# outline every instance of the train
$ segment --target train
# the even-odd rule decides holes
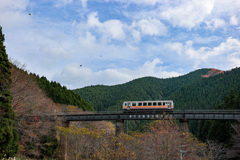
[[[173,112],[174,106],[174,104],[172,100],[161,100],[157,101],[124,101],[123,104],[123,111],[124,113],[139,112]]]

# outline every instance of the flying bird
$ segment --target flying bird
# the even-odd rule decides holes
[[[28,14],[31,15],[31,13]]]
[[[79,66],[82,67],[82,65]]]

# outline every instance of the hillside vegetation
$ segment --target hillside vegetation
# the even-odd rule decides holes
[[[204,77],[211,69],[200,69],[183,76],[175,77],[177,78],[160,79],[152,77],[146,77],[134,80],[130,82],[124,84],[112,86],[104,86],[102,85],[92,86],[74,90],[77,93],[84,99],[88,101],[94,108],[94,109],[99,111],[108,110],[121,110],[122,104],[123,101],[132,100],[165,100],[170,99],[174,101],[175,105],[175,109],[212,109],[224,101],[224,97],[230,93],[231,87],[234,91],[238,91],[240,88],[240,68],[236,68],[232,70],[224,72],[224,74],[217,74],[214,76],[208,76],[208,78]]]
[[[104,86],[102,85],[92,86],[74,90],[74,92],[78,93],[81,97],[89,102],[93,106],[95,110],[100,111],[107,111],[105,110],[117,111],[115,110],[121,111],[123,101],[134,100],[174,100],[175,110],[180,109],[213,109],[220,104],[224,102],[224,97],[230,94],[232,88],[234,92],[238,92],[240,89],[240,68],[236,68],[229,71],[222,72],[218,70],[212,69],[201,69],[197,70],[185,75],[173,78],[163,79],[156,78],[152,77],[148,77],[140,78],[124,84],[112,86]],[[146,126],[146,121],[129,121],[129,130],[143,130],[145,124]],[[190,121],[190,129],[192,133],[197,134],[198,121]]]
[[[199,70],[192,72],[187,75],[175,78],[164,79],[160,79],[152,77],[146,77],[134,80],[124,84],[112,86],[106,86],[100,85],[87,87],[79,89],[73,90],[77,93],[83,98],[87,100],[94,108],[96,110],[107,110],[111,109],[116,110],[121,110],[122,102],[129,100],[154,100],[165,99],[171,95],[174,92],[183,86],[188,85],[186,84],[191,84],[202,79],[201,75],[205,74],[209,69],[202,69],[204,70]]]
[[[16,129],[19,135],[18,150],[17,156],[23,156],[32,158],[41,159],[48,157],[53,158],[58,155],[57,151],[58,145],[58,140],[56,134],[56,127],[62,124],[57,121],[50,120],[57,114],[65,114],[66,112],[77,113],[83,113],[83,110],[92,110],[92,108],[86,101],[82,100],[80,96],[67,89],[59,84],[55,82],[49,82],[44,78],[40,78],[35,75],[28,72],[24,70],[24,66],[16,62],[12,62],[11,72],[12,84],[11,82],[12,103],[12,107],[16,114]],[[50,94],[50,93],[46,91],[52,91],[52,97],[55,96],[60,98],[51,99]],[[49,90],[44,90],[39,87],[39,84],[43,89],[44,85]],[[65,102],[63,101],[69,98],[69,102]],[[75,103],[78,106],[74,106]],[[64,98],[60,97],[63,96]]]
[[[14,111],[11,105],[12,101],[12,95],[10,90],[11,88],[11,83],[12,81],[10,68],[11,70],[11,65],[8,59],[8,55],[6,54],[6,50],[4,44],[4,42],[5,38],[3,33],[2,32],[2,28],[0,25],[0,159],[7,157],[6,158],[13,156],[17,151],[18,149],[18,143],[17,145],[18,137],[18,133],[16,132],[15,125],[15,121],[16,119]]]
[[[234,127],[233,129],[232,125],[236,124],[237,121],[229,120],[201,120],[200,122],[198,136],[199,140],[205,142],[208,140],[213,140],[219,143],[221,143],[225,145],[223,146],[230,147],[232,146],[235,141],[235,143],[239,142],[232,139],[233,135],[237,133],[235,132],[234,131]],[[220,105],[215,108],[217,109],[240,109],[240,90],[237,95],[232,89],[230,95],[226,96],[224,101],[225,102]]]
[[[88,100],[90,104],[85,105],[85,101],[82,95],[79,95],[67,89],[56,82],[49,82],[43,77],[41,78],[37,77],[38,81],[36,83],[36,75],[27,72],[14,65],[11,67],[12,76],[12,82],[11,91],[13,98],[13,106],[17,120],[16,127],[20,137],[18,155],[22,155],[33,158],[54,157],[58,155],[57,151],[58,143],[55,128],[58,124],[51,122],[47,119],[41,119],[38,115],[50,116],[50,117],[54,115],[55,111],[63,113],[74,109],[74,106],[70,105],[66,105],[63,103],[69,103],[72,101],[65,102],[63,98],[67,99],[67,96],[73,97],[78,100],[84,103],[75,108],[76,110],[84,106],[82,109],[85,110],[91,105],[98,104],[98,100],[102,100],[102,105],[104,110],[111,109],[117,109],[121,111],[122,101],[127,100],[135,100],[161,99],[172,98],[175,102],[176,109],[181,107],[176,102],[182,102],[180,97],[173,98],[178,94],[188,95],[187,91],[195,93],[195,89],[199,91],[204,90],[203,84],[208,84],[205,89],[211,88],[215,82],[219,86],[228,82],[228,87],[225,91],[226,86],[222,86],[223,94],[230,92],[230,88],[234,88],[238,87],[239,73],[239,68],[212,77],[206,78],[202,76],[208,73],[209,69],[203,69],[195,71],[181,77],[165,79],[160,79],[149,77],[138,79],[125,84],[113,86],[96,86],[83,88],[92,92],[84,92],[93,94],[89,96]],[[145,122],[137,121],[132,123],[132,130],[140,127],[144,128]],[[87,123],[87,127],[93,129],[96,134],[102,129],[96,129],[99,124],[93,125]],[[92,153],[95,157],[102,156],[102,152],[97,152],[98,154]],[[76,141],[76,146],[80,145],[77,143],[75,135],[70,135],[74,138],[72,144]],[[27,120],[28,115],[34,115],[33,120]],[[52,99],[47,97],[52,91]],[[85,139],[89,142],[91,136]],[[135,156],[141,156],[137,151]],[[103,128],[108,128],[104,123]],[[85,132],[81,136],[87,136]],[[114,149],[112,153],[117,153]],[[106,146],[111,149],[112,146]],[[41,89],[45,87],[45,91]],[[80,127],[84,127],[82,123]],[[92,147],[87,149],[92,150]],[[109,99],[105,97],[111,97]],[[108,106],[112,106],[109,109]],[[191,88],[193,85],[194,89]],[[196,97],[200,98],[201,96]],[[143,135],[146,133],[146,130]]]
[[[49,98],[50,98],[56,103],[65,104],[70,105],[77,106],[85,111],[92,111],[93,109],[93,108],[88,102],[81,98],[81,96],[75,93],[70,90],[68,90],[65,86],[61,86],[61,84],[55,81],[51,81],[51,82],[46,79],[46,77],[42,76],[44,77],[35,76],[39,86],[46,94]]]

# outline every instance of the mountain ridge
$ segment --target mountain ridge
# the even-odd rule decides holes
[[[97,110],[108,110],[113,109],[120,110],[123,100],[150,100],[167,99],[171,99],[175,101],[175,105],[177,109],[191,109],[196,108],[195,106],[202,108],[212,108],[219,103],[223,103],[224,96],[228,94],[231,88],[235,89],[237,92],[240,88],[238,82],[240,79],[240,69],[236,68],[229,71],[225,71],[224,74],[217,74],[206,78],[202,76],[205,75],[213,69],[203,68],[205,69],[199,69],[178,77],[163,79],[158,78],[154,77],[145,77],[133,80],[129,82],[122,84],[111,86],[107,86],[101,85],[91,86],[73,90],[75,92],[79,94],[82,98],[86,100]],[[216,102],[211,101],[209,97],[213,99],[217,96]],[[189,104],[194,102],[196,105],[192,106]],[[201,106],[204,104],[209,104],[207,105]]]

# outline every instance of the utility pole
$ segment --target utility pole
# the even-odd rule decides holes
[[[185,153],[187,152],[180,149],[180,160],[183,160],[184,155],[182,154]]]
[[[127,121],[127,136],[128,134],[128,119]]]

